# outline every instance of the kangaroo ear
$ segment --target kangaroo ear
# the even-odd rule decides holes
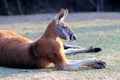
[[[68,9],[61,9],[59,13],[57,14],[55,18],[56,22],[58,22],[63,21],[68,14]]]

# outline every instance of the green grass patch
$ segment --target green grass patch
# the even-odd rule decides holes
[[[42,69],[34,70],[16,69],[6,68],[0,67],[0,75],[1,79],[5,80],[8,79],[23,79],[24,76],[24,79],[38,79],[42,80],[46,79],[51,80],[89,80],[119,80],[120,78],[120,38],[120,20],[95,20],[93,21],[75,22],[73,22],[69,23],[74,31],[77,35],[78,37],[76,42],[72,42],[69,44],[75,44],[83,47],[96,46],[97,46],[102,48],[102,51],[98,53],[82,53],[75,55],[67,56],[67,58],[74,59],[84,59],[91,58],[95,57],[103,59],[107,64],[106,69],[96,70],[98,69],[81,69],[78,71],[62,71],[54,69]],[[44,31],[47,26],[46,24],[40,24],[26,23],[20,24],[14,24],[4,25],[0,25],[0,29],[2,30],[4,29],[11,30],[22,35],[34,40],[43,34]]]

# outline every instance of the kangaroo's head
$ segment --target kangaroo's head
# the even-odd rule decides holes
[[[76,40],[76,38],[75,33],[74,33],[66,22],[64,22],[65,17],[68,15],[68,10],[67,9],[65,10],[66,9],[61,9],[57,16],[55,18],[55,23],[56,21],[55,28],[54,29],[56,30],[54,30],[56,34],[57,35],[61,38],[65,40],[72,41]]]

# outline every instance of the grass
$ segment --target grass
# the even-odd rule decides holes
[[[77,34],[78,38],[76,42],[73,42],[69,44],[74,44],[82,46],[82,47],[97,46],[102,48],[102,51],[98,53],[85,53],[69,56],[67,56],[67,58],[74,59],[82,59],[91,58],[95,57],[103,59],[107,64],[106,69],[99,69],[101,70],[93,69],[81,69],[77,71],[64,71],[53,69],[55,68],[49,69],[33,69],[35,70],[27,69],[15,69],[0,67],[0,80],[40,80],[119,80],[120,78],[120,38],[120,20],[95,20],[91,21],[83,21],[73,22],[69,23],[76,34]],[[34,40],[40,36],[44,31],[47,25],[45,24],[24,23],[23,23],[19,23],[19,24],[0,25],[0,29],[6,29],[11,30],[22,35]]]

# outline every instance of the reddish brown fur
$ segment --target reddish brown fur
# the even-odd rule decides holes
[[[45,32],[42,37],[35,41],[30,40],[15,33],[7,30],[1,30],[0,33],[0,65],[3,66],[11,67],[22,68],[43,68],[47,67],[50,63],[54,63],[57,68],[63,68],[63,66],[67,64],[66,58],[63,52],[64,51],[63,46],[63,44],[60,38],[53,33],[53,28],[55,24],[55,20],[53,20],[48,26]],[[32,52],[32,54],[29,50],[31,46]]]

